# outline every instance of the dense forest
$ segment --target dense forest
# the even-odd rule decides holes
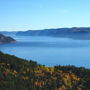
[[[5,54],[1,52],[0,53],[0,90],[90,90],[90,70],[82,67],[68,66],[59,66],[49,67],[42,65],[38,64],[38,63],[31,60],[30,61],[19,58],[16,57],[16,56]]]

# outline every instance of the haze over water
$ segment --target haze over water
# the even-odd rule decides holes
[[[2,51],[9,54],[18,56],[19,57],[26,59],[31,60],[37,61],[38,63],[49,66],[58,65],[68,65],[83,66],[89,68],[90,68],[90,41],[88,40],[76,40],[68,38],[62,38],[46,37],[40,37],[24,36],[12,36],[18,41],[15,43],[13,43],[0,45],[0,51]]]

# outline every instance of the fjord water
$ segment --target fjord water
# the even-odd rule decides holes
[[[90,68],[90,40],[76,40],[68,38],[62,38],[48,37],[44,37],[28,36],[12,36],[18,41],[15,43],[4,44],[0,45],[0,51],[2,51],[2,52],[17,56],[25,59],[37,61],[38,63],[49,66],[58,65],[68,65],[83,66],[89,68]]]

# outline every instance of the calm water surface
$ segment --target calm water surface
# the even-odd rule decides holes
[[[0,51],[2,51],[9,54],[15,55],[22,58],[30,60],[34,60],[41,64],[48,65],[48,66],[59,65],[59,64],[62,65],[71,65],[80,66],[84,66],[88,68],[90,68],[90,41],[88,40],[75,40],[67,38],[61,38],[45,37],[39,37],[23,36],[13,36],[17,41],[16,43],[6,44],[0,45]]]

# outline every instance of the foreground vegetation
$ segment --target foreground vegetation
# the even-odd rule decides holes
[[[28,61],[23,59],[17,58],[17,57],[6,54],[3,54],[1,51],[0,53],[0,90],[90,90],[90,70],[88,69],[83,68],[79,68],[72,66],[59,66],[49,67],[37,64],[36,62],[32,61]]]

